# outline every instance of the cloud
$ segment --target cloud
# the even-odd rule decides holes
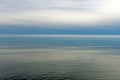
[[[80,23],[81,24],[85,24],[91,22],[92,24],[93,20],[97,19],[95,18],[97,17],[92,14],[88,13],[83,13],[68,11],[51,10],[44,10],[38,11],[38,10],[36,11],[27,11],[20,13],[21,12],[17,13],[13,13],[8,15],[9,16],[5,18],[5,15],[7,14],[2,14],[3,16],[2,20],[0,22],[3,23],[18,23],[22,21],[23,24],[24,20],[26,22],[30,22],[30,23],[32,22],[36,24],[37,23],[46,23],[51,24],[49,23],[54,24],[59,24],[63,23],[64,24],[71,24],[69,23],[78,24]]]
[[[98,1],[93,0],[89,1],[91,0],[58,0],[60,1],[56,0],[10,0],[12,1],[6,0],[0,0],[0,5],[5,5],[9,6],[7,8],[7,10],[15,10],[13,11],[17,10],[16,11],[20,10],[18,11],[23,10],[39,9],[37,10],[45,9],[50,9],[65,10],[77,10],[75,9],[79,10],[83,10],[87,9],[87,10],[94,7]]]
[[[120,20],[120,1],[118,0],[58,0],[20,0],[0,0],[0,20],[0,24],[38,24],[36,25],[43,24],[53,24],[57,25],[61,24],[66,25],[70,24],[77,25],[93,25],[106,24],[113,23]]]
[[[7,6],[3,5],[0,5],[0,8],[5,8]]]

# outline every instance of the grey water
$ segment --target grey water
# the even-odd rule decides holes
[[[120,80],[120,36],[118,35],[0,35],[0,80]]]

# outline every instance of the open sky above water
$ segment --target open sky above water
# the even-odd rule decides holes
[[[61,1],[55,0],[11,0],[0,0],[0,34],[112,34],[120,34],[120,10],[120,1],[118,0],[59,0]]]

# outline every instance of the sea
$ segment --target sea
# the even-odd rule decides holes
[[[0,35],[0,80],[120,80],[120,35]]]

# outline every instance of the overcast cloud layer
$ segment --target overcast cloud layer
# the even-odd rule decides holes
[[[105,24],[116,23],[120,21],[120,0],[0,0],[0,24],[3,25],[10,25],[8,24],[17,25],[21,24],[26,25],[24,24],[29,25],[30,24],[37,25],[45,24],[52,25],[60,25],[58,24],[69,25],[71,24],[76,25],[98,25]]]

